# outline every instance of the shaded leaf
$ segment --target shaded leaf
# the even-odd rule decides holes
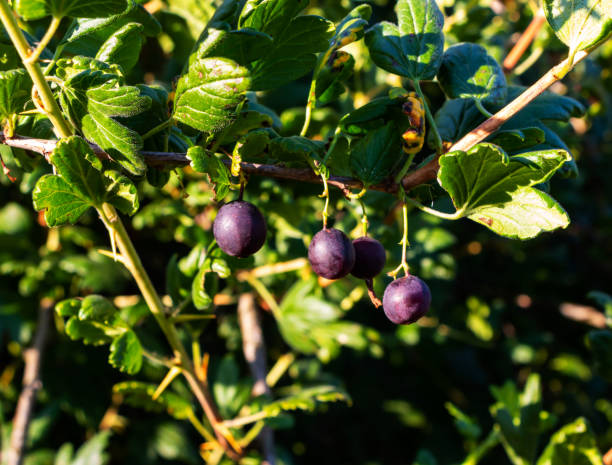
[[[501,67],[494,58],[489,55],[484,47],[477,44],[467,43],[462,43],[451,46],[445,51],[438,74],[438,78],[445,93],[451,98],[471,98],[490,103],[499,104],[504,103],[507,93],[507,86],[505,76]]]
[[[415,80],[424,80],[431,79],[436,75],[442,59],[444,40],[443,32],[444,18],[435,0],[398,0],[395,9],[398,20],[397,25],[389,22],[382,22],[377,24],[366,33],[365,41],[372,59],[376,65],[389,72]]]
[[[351,145],[350,162],[352,170],[356,177],[363,182],[365,186],[376,184],[392,174],[393,170],[401,159],[401,139],[399,133],[394,123],[388,123],[386,126],[369,132],[366,136],[355,143]]]

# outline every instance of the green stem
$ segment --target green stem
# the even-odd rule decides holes
[[[474,99],[476,107],[485,117],[490,118],[493,116],[493,113],[489,112],[484,106],[481,99]]]
[[[412,83],[415,90],[423,104],[426,113],[426,117],[432,132],[434,136],[434,141],[435,149],[437,154],[442,154],[444,150],[443,149],[443,143],[440,135],[433,115],[428,105],[424,94],[423,93],[418,80],[413,80]]]
[[[173,121],[172,119],[169,119],[155,127],[150,130],[142,136],[142,139],[145,140],[160,132],[169,127],[172,125]]]
[[[395,178],[395,184],[399,184],[406,174],[410,168],[413,162],[416,155],[416,153],[411,153],[402,168],[398,173]]]
[[[330,199],[329,188],[327,181],[327,176],[323,173],[321,173],[321,177],[324,185],[324,191],[322,195],[325,199],[325,204],[324,209],[322,213],[323,223],[323,229],[327,229],[327,222],[329,214],[329,203]]]
[[[358,199],[362,209],[362,221],[361,219],[363,236],[367,238],[368,232],[368,221],[365,203],[364,203],[362,199]]]
[[[0,20],[11,40],[32,80],[44,107],[45,113],[52,123],[60,137],[70,137],[72,134],[72,130],[69,124],[64,118],[51,90],[37,61],[30,62],[29,58],[31,54],[31,50],[24,36],[19,27],[12,10],[6,0],[0,0]]]
[[[57,17],[53,16],[51,20],[49,27],[40,41],[37,47],[28,57],[27,61],[31,63],[38,61],[38,59],[57,31],[63,17]],[[24,59],[24,63],[26,62]]]
[[[334,134],[331,144],[324,157],[322,163],[325,165],[329,157],[335,148],[338,142],[339,138],[341,134],[341,128],[337,127]]]
[[[405,276],[409,276],[409,267],[407,263],[407,248],[409,244],[408,237],[408,209],[407,204],[404,200],[402,207],[403,223],[403,233],[402,240],[399,242],[402,246],[402,256],[400,265],[396,269],[389,273],[395,280],[400,271],[404,271]],[[402,191],[403,197],[406,198],[406,194]]]
[[[405,201],[406,202],[422,211],[443,219],[450,220],[458,220],[464,216],[464,211],[460,209],[453,213],[452,214],[441,212],[423,205],[417,201],[406,196]]]
[[[274,297],[267,288],[261,281],[250,275],[247,279],[247,281],[255,290],[269,306],[273,314],[279,315],[280,308]]]
[[[155,289],[123,224],[115,209],[112,205],[105,203],[98,211],[103,222],[118,244],[124,264],[135,280],[144,299],[171,347],[187,381],[203,409],[217,435],[218,440],[231,458],[237,458],[240,450],[235,448],[235,441],[228,431],[220,429],[222,419],[215,406],[207,386],[197,377],[195,369],[179,336],[175,326],[171,323],[166,315],[166,310],[159,295]]]
[[[275,386],[276,384],[293,363],[296,359],[295,353],[290,352],[280,357],[275,364],[269,371],[266,377],[266,381],[267,385],[271,388]]]
[[[477,465],[480,460],[493,448],[500,442],[499,434],[496,430],[492,430],[485,440],[473,451],[469,454],[467,458],[462,462],[462,465]]]
[[[303,127],[301,131],[300,136],[305,137],[308,131],[312,118],[312,114],[316,100],[316,76],[313,76],[308,96],[308,100],[306,106],[305,119]]]

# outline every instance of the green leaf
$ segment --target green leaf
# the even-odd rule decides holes
[[[49,158],[57,171],[57,175],[46,175],[40,178],[36,184],[33,194],[34,207],[38,210],[45,210],[45,220],[49,226],[56,226],[67,222],[74,223],[91,207],[98,208],[105,202],[109,202],[127,214],[134,213],[138,207],[137,191],[131,180],[113,171],[107,171],[101,175],[102,163],[94,154],[90,146],[81,137],[73,136],[59,141]]]
[[[451,402],[447,402],[445,406],[450,415],[454,418],[454,424],[458,431],[466,438],[474,440],[480,436],[482,431],[476,420],[470,417],[463,412]]]
[[[123,395],[127,404],[155,412],[166,411],[173,417],[180,420],[187,418],[193,414],[193,409],[189,401],[166,389],[155,401],[152,397],[158,387],[154,384],[150,384],[142,382],[131,381],[119,383],[113,386],[113,392]]]
[[[353,72],[355,61],[351,54],[341,51],[337,51],[332,54],[327,62],[321,67],[316,82],[315,91],[315,95],[318,105],[326,105],[338,99],[346,90],[343,82],[350,77]]]
[[[370,130],[379,128],[385,126],[388,122],[396,113],[401,112],[401,104],[398,99],[386,97],[380,97],[369,102],[365,105],[352,111],[344,116],[340,121],[339,126],[343,132],[353,135],[362,135],[367,134]]]
[[[81,18],[73,21],[66,33],[60,44],[68,52],[78,55],[86,55],[91,57],[95,56],[105,41],[117,31],[129,23],[136,23],[141,24],[144,28],[143,33],[147,36],[157,36],[161,31],[161,25],[142,5],[131,2],[128,10],[118,15],[103,18],[101,17],[86,19]]]
[[[206,281],[206,274],[210,272],[210,263],[208,260],[200,269],[194,279],[192,285],[192,297],[194,306],[199,310],[207,310],[211,309],[213,303],[213,299],[207,292],[205,287]]]
[[[85,320],[85,321],[79,319],[74,315],[67,320],[65,327],[66,334],[73,340],[82,340],[83,344],[97,346],[111,343],[116,332],[113,328],[99,323]]]
[[[418,451],[415,461],[412,465],[437,465],[438,463],[435,457],[428,449],[422,449]]]
[[[56,304],[55,309],[56,312],[59,316],[64,317],[77,316],[81,307],[81,303],[78,299],[72,298],[74,299],[67,299]]]
[[[330,41],[330,45],[329,52],[332,53],[337,50],[361,39],[365,34],[365,29],[372,14],[372,7],[367,4],[363,4],[356,7],[347,14],[338,24],[335,29],[335,33]]]
[[[89,199],[81,196],[72,187],[69,183],[59,176],[45,175],[39,179],[33,192],[34,209],[39,210],[45,210],[44,216],[47,224],[52,227],[67,223],[76,223],[81,216],[92,206]]]
[[[502,104],[506,98],[507,88],[505,76],[501,67],[494,58],[489,55],[484,47],[477,44],[467,43],[462,43],[451,46],[445,51],[438,74],[438,78],[445,93],[451,98],[471,98],[494,104]]]
[[[533,237],[541,232],[567,226],[569,221],[565,212],[552,198],[532,187],[548,180],[570,157],[567,152],[560,150],[538,151],[510,157],[497,146],[487,143],[478,145],[466,152],[453,152],[443,155],[440,159],[440,170],[438,174],[438,182],[450,195],[457,212],[457,217],[466,216],[488,227],[497,233],[512,238],[527,239]]]
[[[190,57],[189,61],[190,65],[202,58],[225,58],[236,62],[237,64],[245,66],[266,54],[273,44],[273,39],[269,35],[250,28],[229,31],[209,27],[205,30],[198,40],[198,46],[196,50]]]
[[[117,313],[117,310],[112,303],[102,296],[96,295],[89,295],[82,300],[78,314],[78,318],[81,320],[91,320],[103,323],[109,322]]]
[[[129,86],[121,86],[118,81],[112,80],[100,86],[86,90],[88,114],[84,116],[82,120],[83,132],[86,137],[96,143],[129,172],[135,175],[143,175],[146,170],[146,165],[140,151],[143,145],[143,141],[139,134],[123,125],[111,117],[132,117],[147,110],[151,105],[151,99],[147,96],[140,96],[140,91],[137,87]]]
[[[106,191],[105,200],[113,205],[123,213],[127,215],[133,215],[139,210],[139,202],[138,189],[131,179],[114,170],[107,170],[103,173],[105,178],[104,180]]]
[[[398,24],[383,22],[377,24],[366,33],[365,41],[375,64],[388,72],[409,78],[413,80],[424,80],[433,79],[437,72],[442,60],[444,42],[443,27],[445,18],[434,0],[398,0],[395,9],[398,20]]]
[[[319,141],[314,141],[308,138],[297,136],[292,136],[288,137],[278,137],[271,140],[268,148],[270,157],[280,161],[291,162],[301,162],[313,159],[321,158],[324,154],[324,144]]]
[[[235,116],[235,109],[244,98],[244,92],[249,88],[250,82],[248,71],[231,60],[220,58],[203,58],[190,65],[188,73],[182,76],[178,83],[175,99],[175,104],[173,117],[178,121],[204,132],[217,132],[231,123]]]
[[[201,146],[194,146],[189,149],[187,153],[187,158],[191,161],[191,165],[194,170],[198,172],[207,174],[209,181],[214,187],[217,201],[220,201],[229,193],[231,184],[230,173],[228,169],[219,158],[208,153]]]
[[[322,385],[302,388],[297,394],[283,398],[265,405],[262,410],[268,414],[268,417],[279,416],[282,412],[295,410],[314,411],[318,403],[325,403],[342,401],[350,405],[352,401],[348,393],[339,387],[330,385]]]
[[[590,350],[592,351],[595,362],[595,368],[600,376],[609,381],[612,381],[612,332],[608,330],[592,330],[587,335],[587,344]]]
[[[114,339],[110,347],[109,363],[114,367],[128,374],[135,374],[139,372],[142,366],[143,356],[143,352],[141,344],[137,336],[131,329],[123,333]]]
[[[97,434],[85,442],[77,451],[70,465],[105,465],[109,459],[109,455],[104,452],[108,445],[110,435],[110,431],[104,431]]]
[[[401,147],[401,139],[397,127],[392,123],[388,123],[386,126],[369,132],[365,137],[359,140],[351,146],[350,161],[351,167],[356,177],[362,181],[366,187],[367,186],[380,182],[393,173],[393,170],[401,159],[402,154]]]
[[[125,72],[130,71],[138,61],[143,41],[143,35],[144,27],[138,23],[128,23],[119,29],[104,42],[96,54],[95,58],[106,63],[120,65]]]
[[[541,128],[535,127],[529,127],[521,129],[510,129],[498,131],[488,140],[490,142],[501,147],[506,153],[511,153],[527,149],[545,142],[546,138],[545,133]]]
[[[226,355],[221,361],[215,371],[212,382],[212,389],[215,400],[221,411],[221,414],[225,417],[231,417],[235,416],[250,397],[252,386],[251,382],[245,383],[241,382],[239,366],[231,355]]]
[[[348,346],[358,350],[365,350],[377,336],[376,332],[355,323],[350,322],[338,321],[342,313],[335,306],[313,294],[314,287],[316,282],[311,281],[297,282],[285,296],[280,306],[280,310],[275,315],[281,334],[287,343],[296,350],[306,354],[316,354],[321,360],[329,360],[337,356],[342,346]]]
[[[31,93],[32,83],[26,71],[22,69],[13,69],[15,70],[0,71],[0,122],[3,123],[11,118],[23,110],[26,103],[31,97]]]
[[[50,15],[57,18],[67,17],[66,16],[78,18],[87,18],[108,17],[123,12],[128,6],[128,1],[124,0],[107,0],[103,1],[97,0],[16,0],[15,9],[20,16],[29,21],[39,19]]]
[[[309,15],[297,16],[309,3],[304,0],[291,1],[283,0],[267,0],[260,2],[248,2],[243,9],[239,22],[240,27],[255,29],[272,37],[274,42],[259,59],[250,65],[252,81],[252,90],[267,90],[279,87],[304,75],[314,68],[316,61],[316,53],[326,51],[334,31],[334,25],[324,18]]]
[[[49,158],[52,164],[56,167],[58,175],[46,175],[39,179],[33,192],[34,207],[38,210],[45,210],[45,220],[49,226],[54,226],[68,222],[75,223],[88,208],[100,206],[104,195],[104,188],[100,171],[102,167],[100,160],[96,158],[88,144],[81,138],[75,136],[59,141]]]
[[[549,443],[537,462],[537,465],[554,465],[558,464],[569,465],[603,465],[602,457],[597,447],[595,436],[591,430],[586,419],[581,417],[571,423],[566,425],[556,432],[550,439]]]
[[[500,432],[500,438],[508,456],[515,465],[526,465],[534,462],[538,444],[539,434],[551,428],[555,419],[542,409],[540,376],[532,373],[527,380],[523,392],[519,394],[514,384],[509,382],[502,388],[492,387],[492,392],[498,401],[491,407],[491,413],[496,422]]]
[[[545,14],[548,21],[558,38],[570,48],[570,56],[577,51],[591,48],[609,38],[612,33],[612,0],[544,0],[543,5]]]

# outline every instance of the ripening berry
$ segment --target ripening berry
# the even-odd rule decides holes
[[[308,258],[314,272],[318,275],[327,279],[338,279],[343,277],[350,273],[355,263],[355,250],[353,245],[349,238],[341,231],[333,228],[327,228],[318,232],[313,238],[310,244],[308,252]]]
[[[355,249],[355,264],[351,272],[352,275],[361,279],[371,279],[378,275],[383,269],[386,262],[386,253],[384,248],[380,242],[375,239],[368,237],[359,237],[352,242]]]
[[[383,301],[383,309],[388,319],[397,324],[410,324],[415,322],[428,312],[431,302],[431,293],[426,283],[416,276],[408,275],[408,276],[398,279],[389,284],[384,292]]]
[[[215,219],[213,226],[213,234],[220,248],[229,255],[244,258],[253,254],[259,250],[263,245],[265,241],[267,232],[266,223],[260,211],[251,203],[244,201],[233,201],[221,207]]]

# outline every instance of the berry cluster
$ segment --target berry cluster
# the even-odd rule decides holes
[[[344,232],[334,228],[324,228],[313,237],[308,250],[308,258],[314,272],[321,277],[332,280],[341,278],[351,274],[359,279],[371,280],[383,270],[386,260],[385,249],[379,241],[366,236],[351,241]],[[252,203],[241,200],[228,203],[220,208],[213,225],[213,233],[219,247],[229,255],[241,258],[247,257],[257,252],[264,244],[267,231],[265,220],[259,210]],[[382,303],[384,312],[388,319],[397,324],[412,324],[428,311],[431,301],[431,293],[426,283],[416,276],[408,275],[390,283],[385,290]]]

